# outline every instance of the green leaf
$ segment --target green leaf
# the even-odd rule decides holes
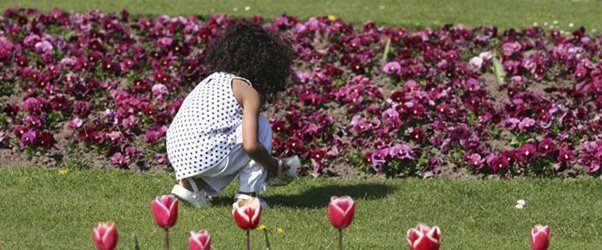
[[[497,54],[494,50],[493,55],[493,68],[496,78],[496,79],[499,84],[503,84],[505,81],[506,72],[504,71],[503,66],[500,60],[498,59]]]
[[[387,57],[390,52],[391,39],[389,38],[388,37],[385,45],[382,61],[383,59],[383,62],[386,62],[387,58]]]

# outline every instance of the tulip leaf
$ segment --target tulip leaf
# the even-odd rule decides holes
[[[389,38],[387,38],[384,50],[383,55],[382,61],[386,63],[387,57],[390,52],[391,39]]]
[[[134,249],[136,250],[140,250],[138,238],[137,238],[136,234],[133,234],[134,242]]]
[[[506,73],[503,68],[503,66],[500,60],[498,59],[497,54],[494,50],[492,59],[493,61],[493,68],[496,78],[496,79],[499,84],[502,84],[506,81],[504,81],[506,74]]]

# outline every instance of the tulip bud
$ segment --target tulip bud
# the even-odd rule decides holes
[[[548,249],[549,245],[550,237],[550,227],[548,226],[537,225],[532,228],[531,233],[531,248],[534,250],[544,250]]]
[[[259,224],[260,217],[261,213],[260,201],[256,198],[250,199],[241,199],[237,201],[234,205],[232,213],[236,223],[241,229],[246,230],[256,229]]]
[[[168,229],[175,225],[177,220],[178,212],[179,201],[175,197],[171,195],[164,195],[154,199],[151,204],[151,208],[153,212],[155,220],[158,226],[164,229]]]
[[[441,233],[440,229],[436,226],[432,228],[428,226],[423,224],[419,224],[416,228],[413,228],[407,231],[407,241],[410,247],[410,250],[436,250],[440,249]]]
[[[192,250],[210,250],[211,248],[211,237],[207,231],[208,230],[201,230],[197,233],[196,233],[192,231],[190,232],[189,243],[189,249]]]
[[[339,197],[333,196],[330,201],[328,209],[329,211],[329,218],[332,226],[338,229],[343,229],[347,227],[352,223],[355,213],[355,206],[354,202],[352,198],[348,196]]]
[[[99,223],[97,227],[93,228],[92,232],[93,234],[93,239],[97,249],[102,250],[112,250],[116,247],[118,239],[118,232],[115,223],[111,222],[107,222],[105,223]]]

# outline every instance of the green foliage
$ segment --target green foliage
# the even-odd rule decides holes
[[[350,166],[358,168],[360,171],[365,172],[369,172],[370,170],[369,166],[368,166],[363,162],[363,158],[362,154],[358,151],[354,149],[353,149],[346,154],[346,160],[347,162]]]
[[[88,165],[86,160],[81,158],[73,157],[71,157],[63,161],[63,167],[69,170],[82,170],[89,169],[89,165]]]
[[[356,202],[356,215],[352,225],[345,232],[345,244],[352,249],[407,249],[404,231],[420,222],[440,226],[443,232],[443,249],[529,249],[530,226],[537,224],[549,224],[552,229],[552,248],[557,249],[598,249],[602,242],[602,214],[594,209],[602,206],[602,201],[599,197],[601,186],[599,180],[588,178],[567,180],[533,179],[493,180],[487,181],[391,179],[352,180],[314,179],[310,177],[300,179],[287,186],[268,189],[263,197],[270,203],[270,209],[262,211],[261,223],[270,228],[282,228],[284,232],[281,236],[271,229],[270,242],[274,249],[331,249],[336,247],[336,232],[327,220],[327,205],[331,195],[350,195]],[[136,235],[140,249],[161,249],[163,231],[157,227],[150,210],[150,202],[154,197],[167,193],[175,181],[172,173],[138,174],[118,170],[71,170],[62,176],[59,169],[29,168],[0,168],[0,197],[11,202],[0,202],[0,210],[5,215],[0,222],[0,231],[3,249],[93,249],[91,230],[100,221],[115,220],[120,234],[119,249],[134,249],[135,240],[132,235]],[[222,197],[215,199],[213,208],[195,209],[181,202],[177,224],[170,231],[172,249],[185,249],[188,245],[188,232],[207,228],[211,236],[214,249],[240,249],[244,240],[244,234],[231,220],[231,202],[237,186],[233,185],[225,190]],[[264,249],[265,245],[260,231],[252,231],[252,249]],[[526,206],[520,210],[513,207],[520,198],[526,200]]]
[[[493,63],[493,70],[495,74],[498,84],[504,84],[505,82],[506,73],[505,72],[503,66],[499,58],[498,57],[497,53],[494,49],[493,54],[493,59],[492,57]]]
[[[211,0],[207,1],[187,0],[172,1],[146,0],[143,5],[139,0],[122,0],[118,2],[98,0],[79,1],[75,0],[54,1],[50,5],[48,1],[26,0],[2,0],[0,4],[0,9],[11,7],[35,7],[44,10],[51,10],[56,7],[67,10],[82,11],[97,10],[119,12],[124,8],[133,14],[152,15],[200,15],[207,16],[217,13],[224,13],[234,16],[250,17],[259,13],[267,19],[272,19],[284,13],[298,16],[302,19],[312,16],[322,16],[333,15],[360,27],[368,19],[380,24],[398,25],[406,28],[415,29],[421,27],[440,26],[450,23],[459,23],[472,27],[487,25],[495,25],[502,29],[523,27],[532,25],[536,22],[541,26],[546,22],[558,21],[557,26],[561,29],[570,30],[569,23],[574,23],[575,27],[584,26],[589,30],[602,28],[602,19],[598,18],[602,10],[602,4],[595,0],[510,0],[488,1],[477,0],[455,1],[423,0],[409,0],[401,1],[393,0],[371,1],[354,0],[346,1],[342,0],[328,1],[311,0],[305,1],[281,0],[249,1],[231,0]],[[251,7],[249,11],[243,10],[247,6]]]

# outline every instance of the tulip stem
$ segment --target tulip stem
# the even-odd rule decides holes
[[[250,247],[250,230],[247,229],[246,232],[246,240],[247,250],[248,250],[252,249]]]
[[[169,232],[168,234],[169,230],[167,229],[165,229],[165,235],[164,244],[164,248],[165,250],[169,250]]]
[[[339,231],[338,244],[339,247],[338,248],[339,250],[343,250],[343,230],[341,229],[337,230]]]
[[[266,244],[266,250],[270,250],[270,244],[268,236],[267,229],[264,228],[263,230],[265,238]]]

